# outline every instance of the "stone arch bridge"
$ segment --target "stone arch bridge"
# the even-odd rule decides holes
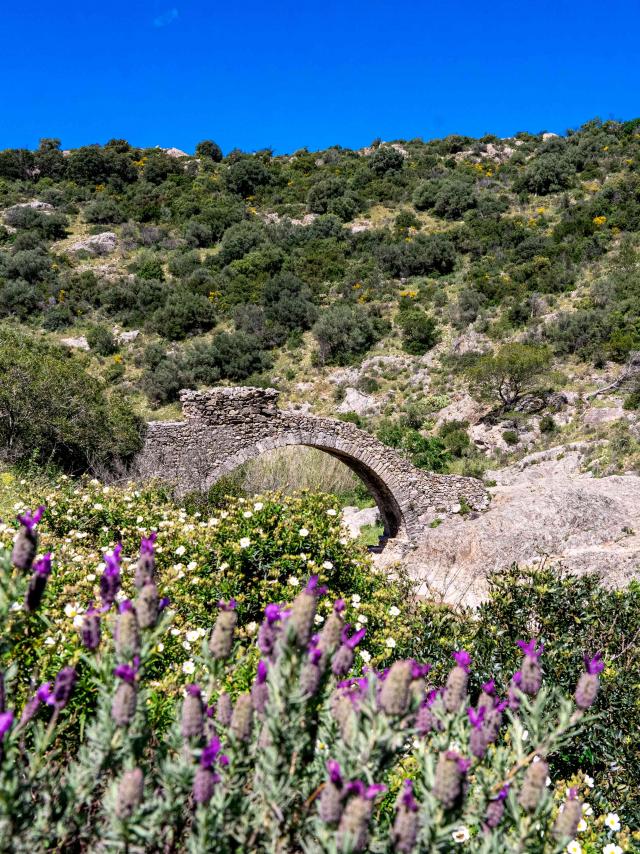
[[[174,422],[149,422],[145,442],[136,462],[137,473],[144,478],[157,478],[174,485],[179,496],[193,490],[205,490],[239,466],[267,451],[291,445],[300,445],[320,449],[345,463],[366,485],[378,505],[387,537],[413,544],[436,517],[459,511],[461,502],[476,510],[484,509],[488,503],[487,493],[480,481],[468,477],[437,475],[420,470],[374,437],[350,423],[330,418],[311,416],[277,408],[278,394],[277,390],[246,387],[221,387],[204,391],[184,390],[180,396],[184,418]]]

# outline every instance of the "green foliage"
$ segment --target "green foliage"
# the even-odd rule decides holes
[[[221,161],[223,157],[222,150],[218,144],[211,140],[203,140],[196,145],[195,154],[197,157],[217,163]]]
[[[480,399],[497,400],[504,406],[511,406],[525,393],[531,390],[549,368],[551,356],[547,348],[518,343],[504,345],[496,353],[482,354],[466,372],[472,389]]]
[[[404,163],[404,157],[402,153],[391,146],[385,145],[377,147],[369,159],[369,167],[379,177],[400,171]]]
[[[402,331],[403,350],[413,355],[423,355],[435,345],[439,339],[437,324],[434,318],[418,307],[411,307],[398,313],[397,322]]]
[[[5,326],[0,337],[0,437],[5,456],[14,459],[35,458],[56,463],[68,469],[90,468],[129,459],[141,446],[141,422],[131,411],[125,400],[115,393],[108,395],[104,385],[85,370],[81,361],[62,348],[49,345],[38,339]]]
[[[324,364],[333,364],[346,365],[365,352],[379,339],[379,330],[378,326],[367,310],[358,305],[335,303],[323,312],[313,327],[313,334],[318,344],[320,361]]]
[[[112,332],[106,326],[93,326],[87,332],[87,342],[90,348],[100,355],[107,356],[116,353],[118,349],[118,345]]]
[[[425,437],[419,431],[401,423],[385,419],[380,425],[376,433],[378,439],[387,445],[396,449],[408,457],[416,467],[437,472],[445,471],[451,456],[441,438],[435,437]]]
[[[243,157],[229,164],[225,177],[226,186],[230,192],[245,197],[251,196],[270,182],[270,173],[257,157]]]

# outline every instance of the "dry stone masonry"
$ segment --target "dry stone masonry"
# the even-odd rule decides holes
[[[144,478],[157,478],[174,485],[178,494],[207,489],[223,476],[264,452],[290,445],[299,445],[317,448],[341,460],[364,482],[377,503],[387,536],[414,543],[418,541],[429,523],[444,514],[458,512],[465,505],[475,510],[483,510],[488,504],[487,492],[479,481],[466,477],[437,475],[420,470],[370,435],[350,423],[279,409],[277,390],[245,387],[221,387],[204,391],[184,390],[180,395],[184,420],[172,422],[152,422],[148,424],[145,444],[137,460],[138,474]]]

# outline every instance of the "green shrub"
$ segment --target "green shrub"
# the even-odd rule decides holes
[[[403,167],[405,158],[401,152],[389,145],[382,145],[377,148],[369,158],[369,167],[379,177],[400,171]]]
[[[91,327],[87,332],[87,343],[91,349],[100,355],[105,356],[111,355],[117,352],[118,345],[114,336],[110,329],[104,326],[97,325]]]
[[[542,433],[552,433],[556,430],[557,426],[553,416],[549,414],[544,414],[540,419],[539,424],[539,428]]]
[[[220,162],[223,158],[223,154],[222,150],[218,144],[211,140],[203,140],[196,145],[195,152],[195,156],[216,163]]]
[[[34,458],[53,462],[72,470],[85,469],[129,459],[141,446],[141,421],[131,411],[123,398],[115,394],[108,394],[103,384],[88,373],[79,359],[70,354],[67,348],[56,347],[7,327],[0,336],[0,438],[4,456],[10,459]]]
[[[322,312],[312,330],[318,344],[320,361],[324,364],[347,364],[366,352],[379,338],[379,333],[373,320],[366,309],[358,305],[335,303]]]
[[[519,441],[519,437],[518,432],[512,429],[508,429],[502,432],[502,437],[504,442],[509,445],[517,445]]]
[[[435,320],[420,308],[415,307],[400,311],[397,317],[397,322],[402,331],[402,341],[404,350],[413,355],[423,355],[435,345],[439,339],[438,328]]]
[[[451,456],[443,441],[437,437],[425,437],[417,430],[397,422],[384,419],[376,432],[377,438],[385,444],[396,449],[408,457],[416,467],[437,472],[445,471],[450,460]]]

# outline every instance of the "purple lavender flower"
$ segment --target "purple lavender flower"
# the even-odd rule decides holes
[[[477,711],[471,707],[467,708],[467,713],[470,723],[472,727],[477,729],[481,729],[485,718],[486,707],[480,706]]]
[[[604,669],[604,663],[599,652],[591,659],[586,654],[584,657],[586,672],[581,675],[579,679],[576,687],[574,696],[578,707],[583,710],[587,709],[592,705],[596,698],[599,688],[599,675]]]
[[[333,610],[338,614],[342,613],[346,608],[346,604],[344,598],[340,598],[334,601]]]
[[[523,652],[524,656],[520,669],[521,677],[520,689],[526,694],[530,696],[535,696],[539,691],[542,681],[542,670],[539,663],[539,659],[542,654],[544,649],[544,645],[540,643],[540,649],[537,648],[537,640],[534,638],[527,642],[518,639],[517,644]]]
[[[343,793],[344,783],[341,774],[340,766],[338,762],[330,759],[327,763],[327,769],[329,773],[329,779],[324,785],[318,803],[318,813],[321,820],[328,824],[334,824],[338,822],[341,816],[343,809]]]
[[[470,707],[467,710],[468,717],[472,727],[469,744],[472,755],[479,759],[483,758],[487,749],[487,741],[486,732],[483,725],[485,718],[486,710],[486,706],[480,706],[477,711]]]
[[[471,761],[462,757],[455,750],[448,750],[441,753],[437,764],[433,788],[433,795],[438,799],[445,809],[451,809],[462,795],[462,786],[463,780],[470,766]]]
[[[268,672],[267,663],[263,660],[259,660],[257,668],[256,677],[251,689],[251,696],[254,708],[257,714],[262,716],[266,710],[269,694],[269,689],[266,683]]]
[[[341,644],[334,656],[332,662],[332,671],[337,676],[345,676],[352,667],[354,658],[353,651],[366,634],[366,629],[364,628],[357,631],[349,638],[349,632],[352,627],[348,624],[342,629]]]
[[[394,845],[394,851],[406,854],[414,850],[416,844],[419,826],[418,805],[413,795],[413,782],[406,778],[396,805],[396,815],[392,832],[392,838]]]
[[[544,760],[540,759],[528,766],[518,798],[518,802],[526,812],[533,813],[544,795],[548,773],[548,765]]]
[[[51,697],[47,702],[52,702],[60,710],[66,706],[70,699],[77,676],[75,669],[69,666],[61,669],[57,675]]]
[[[129,819],[141,803],[143,798],[144,780],[143,774],[140,768],[137,767],[133,769],[125,771],[118,786],[116,802],[116,815],[123,820]]]
[[[349,799],[340,819],[337,838],[339,848],[343,847],[347,839],[353,852],[360,852],[366,850],[369,839],[368,825],[371,817],[373,806],[373,801],[380,792],[386,791],[386,787],[378,784],[367,787],[362,781],[356,780],[349,783],[345,789],[345,795],[354,795]]]
[[[98,648],[100,641],[101,633],[100,612],[90,603],[84,617],[80,632],[81,640],[84,647],[89,650],[93,651]]]
[[[487,829],[492,829],[498,826],[503,816],[505,807],[504,802],[508,796],[509,784],[505,784],[497,795],[495,799],[491,800],[487,807],[484,824]]]
[[[516,671],[511,680],[508,691],[508,706],[510,710],[514,711],[518,709],[520,705],[520,688],[522,680],[522,675],[520,671]]]
[[[158,611],[161,612],[167,607],[169,606],[170,602],[170,601],[169,597],[162,597],[159,602],[158,605]]]
[[[268,657],[272,657],[278,635],[278,627],[276,624],[282,620],[284,616],[283,610],[276,603],[272,603],[267,605],[264,612],[265,618],[259,629],[257,641],[260,650],[262,654]]]
[[[204,725],[204,708],[201,690],[197,684],[191,684],[186,686],[186,695],[183,701],[181,719],[181,734],[184,739],[196,738],[202,736]]]
[[[32,612],[38,609],[41,603],[46,584],[52,568],[51,559],[51,553],[46,553],[42,558],[35,562],[33,566],[33,573],[25,597],[25,610]]]
[[[100,593],[104,608],[107,609],[111,607],[116,600],[116,596],[120,587],[120,562],[122,549],[122,545],[118,543],[111,554],[104,554],[103,558],[106,565],[100,580]]]
[[[11,728],[13,724],[14,718],[14,714],[11,710],[0,713],[0,744],[4,739],[4,738],[7,733]]]
[[[37,712],[41,704],[53,704],[48,702],[52,700],[53,696],[49,682],[42,684],[37,690],[33,697],[26,703],[20,719],[19,726],[24,727],[30,722]]]
[[[456,666],[449,673],[445,687],[444,696],[444,701],[445,709],[449,712],[456,712],[464,702],[467,692],[468,676],[471,657],[464,649],[453,653],[453,657],[456,662]]]
[[[209,639],[209,651],[215,660],[222,660],[228,658],[232,651],[234,638],[234,633],[238,618],[236,610],[236,603],[235,599],[231,599],[228,603],[221,600],[217,603],[219,613]]]
[[[379,696],[379,705],[384,712],[389,715],[403,715],[407,710],[410,699],[410,688],[414,663],[410,661],[397,661],[392,665],[383,682]]]
[[[16,537],[13,548],[12,555],[12,562],[15,567],[22,570],[27,570],[31,568],[37,549],[38,537],[36,529],[37,525],[41,519],[45,509],[44,504],[32,513],[28,511],[17,517],[21,527]]]
[[[134,585],[140,590],[146,584],[154,580],[155,560],[154,549],[157,532],[153,531],[148,538],[141,538],[140,553],[136,566]]]
[[[215,785],[220,779],[219,775],[212,772],[210,768],[200,767],[195,772],[192,790],[193,799],[195,803],[201,805],[205,805],[210,801],[215,789]]]
[[[204,768],[210,768],[215,764],[216,760],[221,752],[221,742],[218,736],[214,735],[203,749],[200,758],[200,765]]]

